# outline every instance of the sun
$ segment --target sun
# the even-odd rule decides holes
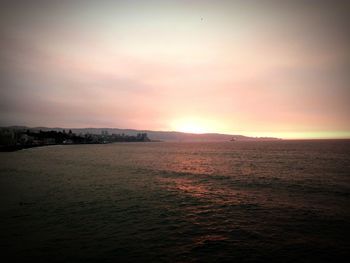
[[[193,123],[186,123],[188,124],[184,124],[180,126],[179,125],[178,131],[189,133],[205,133],[205,129],[202,127]]]
[[[206,127],[203,123],[198,120],[189,119],[185,119],[183,120],[178,120],[173,122],[172,125],[173,129],[180,132],[190,133],[194,133],[199,134],[208,132],[207,128]]]

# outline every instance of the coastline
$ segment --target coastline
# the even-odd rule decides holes
[[[126,142],[115,142],[97,143],[82,143],[58,144],[50,144],[32,145],[0,145],[0,152],[12,152],[19,151],[25,149],[40,147],[54,146],[61,145],[67,146],[76,145],[101,145],[106,144],[125,143],[131,143],[133,142],[129,142],[125,141]],[[145,141],[146,142],[164,142],[160,140],[152,140],[150,141]],[[145,142],[143,141],[141,141],[141,142]]]

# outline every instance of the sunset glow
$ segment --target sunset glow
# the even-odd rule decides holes
[[[198,133],[196,134],[205,133],[208,132],[202,127],[195,124],[187,123],[189,124],[184,124],[179,126],[174,130],[177,131],[189,133]]]
[[[205,126],[197,121],[191,120],[179,120],[181,121],[176,121],[172,124],[173,130],[182,132],[191,133],[195,133],[199,134],[201,133],[205,133],[209,132],[209,130],[205,128]]]
[[[349,73],[350,57],[346,7],[336,1],[321,1],[316,4],[300,1],[125,1],[34,1],[5,1],[0,12],[1,46],[1,68],[2,84],[0,96],[0,126],[15,125],[61,127],[104,127],[129,128],[145,130],[172,130],[196,133],[209,132],[289,138],[350,138]]]
[[[2,257],[17,262],[261,262],[342,262],[349,255],[350,195],[350,1],[342,0],[0,0],[0,125],[1,237]]]

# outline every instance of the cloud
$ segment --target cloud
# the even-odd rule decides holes
[[[265,132],[318,130],[350,130],[349,115],[349,64],[347,14],[347,6],[337,2],[321,1],[316,5],[311,5],[306,1],[283,2],[279,1],[253,1],[249,4],[244,1],[205,1],[200,5],[196,2],[166,2],[154,1],[146,5],[142,2],[109,1],[101,2],[74,2],[20,1],[15,3],[6,2],[1,12],[0,41],[0,75],[2,83],[0,93],[1,125],[16,124],[59,126],[100,126],[154,129],[169,129],[173,120],[182,119],[187,116],[215,123],[217,132]]]

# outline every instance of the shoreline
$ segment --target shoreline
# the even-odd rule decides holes
[[[103,144],[110,144],[108,143],[73,143],[71,144],[51,144],[33,145],[14,145],[4,146],[0,146],[0,152],[12,152],[21,150],[26,149],[40,147],[52,146],[63,145],[82,145]]]
[[[66,144],[62,143],[58,144],[50,144],[32,145],[7,145],[9,146],[0,145],[0,152],[12,152],[19,151],[25,149],[40,147],[53,146],[62,145],[66,146],[77,145],[101,145],[117,143],[131,143],[126,141],[124,142],[116,142],[98,143],[72,143]],[[141,142],[163,142],[161,141],[155,140],[153,141],[138,141]]]

